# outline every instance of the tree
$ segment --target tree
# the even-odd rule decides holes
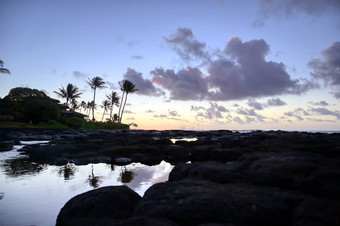
[[[31,121],[34,123],[45,122],[51,119],[56,120],[60,118],[61,111],[58,105],[49,97],[43,92],[36,89],[24,88],[18,87],[10,90],[9,94],[3,99],[7,101],[10,112],[10,115],[13,115],[16,121],[22,121],[27,122]]]
[[[102,103],[101,107],[104,108],[103,117],[102,115],[102,120],[101,120],[103,123],[104,116],[106,111],[111,107],[111,103],[107,100],[104,100]]]
[[[66,90],[62,85],[62,88],[59,88],[59,92],[55,91],[54,91],[59,97],[67,99],[66,100],[65,104],[68,108],[69,101],[76,103],[74,100],[77,98],[79,98],[81,94],[83,93],[79,92],[78,87],[73,85],[74,84],[68,83]]]
[[[10,71],[7,69],[3,67],[4,63],[1,59],[0,62],[0,73],[9,74],[10,74]]]
[[[123,80],[119,82],[120,88],[123,92],[122,95],[121,104],[119,110],[119,121],[121,124],[123,114],[125,107],[127,99],[128,94],[139,90],[137,89],[136,89],[134,84],[131,81],[127,80]],[[123,98],[124,100],[124,106],[123,103]]]
[[[87,109],[87,105],[85,101],[81,101],[80,106],[79,104],[80,112],[81,114],[81,112],[82,107],[85,111]]]
[[[110,121],[113,121],[112,114],[113,107],[115,104],[118,108],[119,104],[119,98],[117,93],[112,91],[113,92],[109,95],[106,95],[106,96],[110,102]]]
[[[96,89],[99,88],[99,89],[106,88],[105,83],[101,77],[96,76],[91,79],[89,78],[87,82],[90,87],[94,90],[93,105],[94,106],[95,106]],[[95,121],[94,114],[94,107],[92,109],[92,120]]]

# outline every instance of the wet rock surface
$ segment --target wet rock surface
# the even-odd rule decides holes
[[[134,162],[140,162],[149,165],[157,164],[163,160],[175,165],[167,182],[156,184],[149,188],[143,197],[132,198],[133,200],[117,197],[134,196],[132,192],[114,188],[107,193],[108,198],[91,199],[99,193],[107,194],[99,189],[77,196],[70,200],[61,211],[58,218],[58,225],[71,225],[70,223],[86,225],[340,225],[340,134],[273,131],[256,131],[245,133],[226,131],[137,131],[59,130],[2,130],[0,143],[4,144],[4,150],[25,140],[50,140],[48,145],[28,145],[20,151],[29,155],[31,160],[61,165],[71,162],[82,164],[102,162],[124,165]],[[173,138],[198,138],[192,142],[181,140],[174,143],[169,140]],[[84,197],[95,201],[88,203],[84,201]],[[123,209],[128,206],[129,212]],[[92,215],[97,211],[100,215]]]

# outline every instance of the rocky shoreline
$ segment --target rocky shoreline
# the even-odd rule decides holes
[[[61,165],[69,163],[82,164],[103,162],[124,165],[134,162],[140,162],[147,165],[159,164],[163,160],[175,165],[169,176],[169,181],[153,185],[142,197],[125,186],[104,187],[78,195],[65,204],[58,216],[57,225],[265,225],[340,225],[340,134],[270,131],[256,131],[245,133],[226,131],[134,131],[44,130],[22,130],[0,130],[0,142],[3,150],[26,139],[50,140],[49,145],[28,145],[22,151],[28,154],[32,161]],[[173,143],[170,138],[197,138],[197,141],[190,142],[179,140]]]

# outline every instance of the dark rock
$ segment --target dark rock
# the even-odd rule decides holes
[[[94,190],[89,191],[74,197],[67,202],[61,210],[57,218],[57,226],[66,225],[109,225],[119,221],[130,217],[141,197],[131,189],[125,186],[110,186],[108,187],[104,187]]]
[[[307,198],[309,199],[304,200],[301,204],[296,207],[294,214],[293,221],[293,225],[296,226],[314,225],[315,226],[336,226],[340,225],[340,203],[329,200],[312,198]]]
[[[169,182],[156,184],[147,190],[143,198],[138,204],[134,213],[135,216],[143,216],[167,218],[181,225],[195,225],[201,223],[237,224],[244,225],[290,225],[292,219],[293,209],[291,205],[296,204],[303,199],[303,195],[293,192],[281,191],[277,189],[252,186],[241,184],[228,184],[222,185],[206,181],[188,180],[181,180],[183,181]]]
[[[237,169],[235,163],[226,164],[218,162],[210,161],[205,162],[200,162],[189,164],[179,164],[175,166],[169,175],[169,181],[176,181],[188,178],[203,180],[206,180],[219,183],[232,183],[239,182],[241,178],[240,172]]]

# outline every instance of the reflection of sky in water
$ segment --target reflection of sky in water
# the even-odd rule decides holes
[[[148,166],[138,163],[132,163],[124,168],[120,166],[112,166],[108,164],[92,164],[81,166],[70,164],[66,166],[52,166],[39,164],[30,162],[17,151],[23,145],[16,145],[13,151],[0,153],[0,193],[2,197],[0,200],[0,225],[55,225],[55,221],[58,213],[65,203],[71,198],[81,193],[94,189],[93,184],[88,181],[92,178],[98,179],[98,181],[91,181],[100,187],[114,185],[122,185],[121,176],[124,171],[132,172],[133,179],[126,185],[142,196],[144,193],[152,184],[168,180],[168,175],[173,167],[164,161],[155,166]]]

